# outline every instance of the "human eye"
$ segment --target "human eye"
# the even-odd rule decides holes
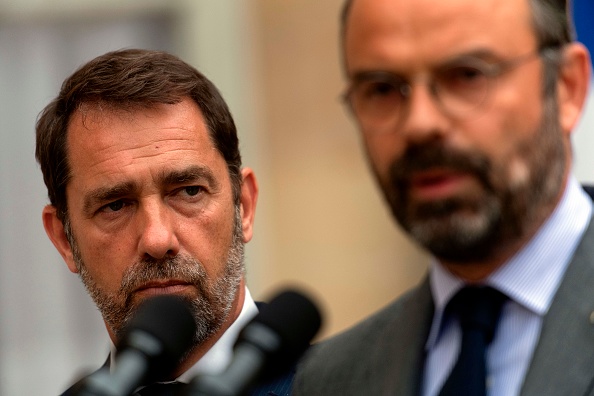
[[[203,185],[186,185],[184,186],[180,186],[173,189],[167,194],[166,200],[171,207],[183,213],[195,213],[195,211],[204,206],[208,200],[206,200],[208,191]]]
[[[468,82],[475,81],[480,78],[484,77],[484,73],[477,67],[473,65],[457,65],[449,68],[444,71],[444,77],[447,77],[449,80],[461,82]]]
[[[109,203],[100,207],[99,212],[106,213],[113,213],[122,211],[122,210],[130,204],[125,201],[121,199]]]
[[[454,65],[444,69],[437,75],[437,79],[440,86],[454,93],[460,91],[481,89],[485,86],[487,78],[485,71],[479,65],[467,64],[462,64],[458,65]]]
[[[169,194],[173,197],[177,200],[181,199],[184,201],[193,202],[200,199],[207,190],[204,186],[200,185],[190,185],[186,186],[178,187]]]
[[[365,100],[372,101],[391,99],[395,99],[400,96],[400,92],[395,83],[392,81],[386,79],[376,78],[371,79],[360,82],[356,90],[359,97]]]
[[[203,192],[204,192],[204,188],[201,186],[187,186],[180,189],[180,192],[188,196],[193,197],[198,195]]]
[[[376,119],[385,117],[392,114],[400,108],[409,91],[408,85],[405,81],[390,73],[382,72],[373,72],[360,75],[355,78],[350,92],[347,98],[352,110],[356,113],[359,118],[367,119],[371,118]]]

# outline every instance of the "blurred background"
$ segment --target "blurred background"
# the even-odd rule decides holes
[[[220,88],[237,122],[245,165],[254,168],[260,185],[254,240],[247,247],[248,282],[255,299],[265,300],[282,287],[298,285],[317,297],[325,312],[326,324],[320,338],[335,334],[391,301],[423,276],[428,260],[395,226],[369,174],[354,126],[338,100],[343,87],[338,47],[338,14],[343,0],[55,0],[0,1],[0,395],[56,395],[74,380],[103,363],[108,351],[108,340],[100,316],[77,278],[67,268],[43,232],[41,209],[48,201],[40,170],[34,159],[34,125],[38,113],[58,92],[61,82],[81,64],[106,51],[127,47],[162,49],[176,54],[206,74]],[[592,98],[574,139],[577,160],[576,173],[583,182],[594,181],[594,104]],[[577,0],[575,7],[579,38],[594,48],[594,29],[584,26],[594,18],[593,0]]]

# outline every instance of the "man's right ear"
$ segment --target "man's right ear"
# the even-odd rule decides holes
[[[79,272],[74,261],[71,247],[65,232],[63,222],[57,217],[57,209],[52,205],[46,205],[43,210],[42,215],[43,224],[47,235],[51,241],[63,258],[71,272],[75,273]]]

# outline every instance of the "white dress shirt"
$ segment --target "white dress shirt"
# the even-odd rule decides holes
[[[527,245],[483,282],[507,295],[510,300],[504,305],[496,334],[487,352],[487,396],[509,396],[518,395],[538,340],[543,320],[549,308],[575,250],[590,221],[592,210],[592,202],[575,178],[571,178],[559,204],[550,217]],[[449,321],[441,325],[445,306],[457,291],[464,286],[464,282],[435,261],[431,267],[429,277],[435,308],[432,325],[426,347],[427,354],[422,389],[422,396],[436,396],[455,364],[461,343],[461,330],[458,322]]]

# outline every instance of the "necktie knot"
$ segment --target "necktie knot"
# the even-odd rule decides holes
[[[463,334],[468,331],[480,331],[485,337],[485,342],[490,343],[493,339],[503,304],[507,298],[504,294],[490,287],[465,287],[458,292],[452,299],[448,305],[446,315],[458,316]]]

